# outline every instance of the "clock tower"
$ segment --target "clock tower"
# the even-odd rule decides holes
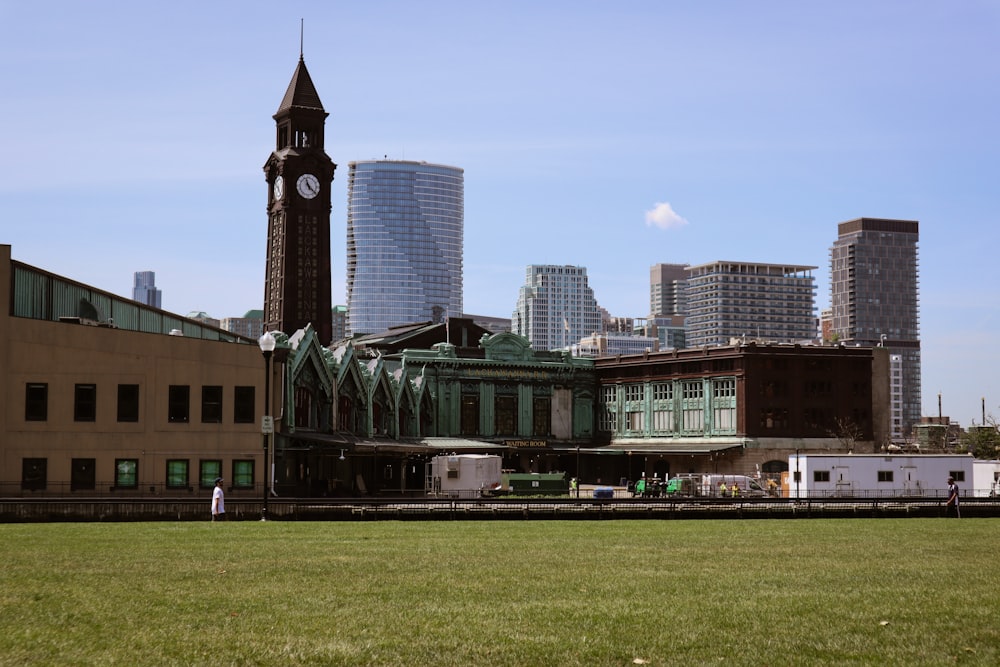
[[[301,55],[287,90],[274,117],[276,124],[276,146],[263,168],[268,188],[267,203],[268,227],[263,331],[284,331],[288,335],[311,323],[322,345],[330,344],[332,336],[331,264],[330,243],[331,186],[336,166],[324,150],[324,125],[327,116]]]

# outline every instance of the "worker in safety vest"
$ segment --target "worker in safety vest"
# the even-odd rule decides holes
[[[734,482],[731,489],[731,494],[734,498],[739,496],[740,494],[740,490],[738,485]]]

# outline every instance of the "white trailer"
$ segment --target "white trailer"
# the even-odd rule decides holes
[[[975,460],[973,481],[974,493],[975,497],[995,497],[1000,496],[1000,461],[996,460]]]
[[[442,495],[451,497],[470,498],[490,495],[501,488],[502,458],[497,455],[471,454],[451,454],[435,456],[428,462],[425,489],[428,495]]]
[[[969,455],[894,455],[816,454],[801,453],[789,455],[788,496],[793,498],[842,497],[913,497],[944,498],[947,494],[947,478],[954,477],[962,496],[973,494],[973,457]]]

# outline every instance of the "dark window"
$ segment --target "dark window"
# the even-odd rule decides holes
[[[175,423],[187,423],[189,419],[190,387],[186,385],[170,385],[168,395],[168,422]]]
[[[96,460],[92,458],[73,458],[71,464],[71,490],[94,490],[96,487]]]
[[[232,479],[232,486],[238,488],[253,488],[255,482],[254,475],[254,460],[235,460],[232,464],[233,468]]]
[[[115,464],[115,488],[124,489],[133,489],[138,487],[138,459],[116,459]]]
[[[234,393],[234,423],[254,423],[255,419],[255,387],[251,386],[236,386]]]
[[[117,422],[139,422],[139,384],[118,384],[118,391],[117,416]]]
[[[892,482],[894,477],[892,471],[879,470],[877,473],[877,482]]]
[[[222,423],[222,412],[223,390],[222,386],[202,386],[202,423]]]
[[[813,482],[830,482],[830,471],[826,470],[827,471],[814,471]]]
[[[47,485],[47,459],[43,458],[24,458],[22,461],[22,475],[21,488],[25,490],[44,490]]]
[[[479,434],[479,399],[478,395],[463,394],[461,398],[461,434],[464,436],[474,436]]]
[[[47,421],[47,384],[43,383],[29,383],[26,385],[25,404],[25,421]]]
[[[550,399],[547,397],[535,397],[533,400],[533,435],[537,437],[546,437],[550,434],[551,416]]]
[[[76,384],[74,398],[74,421],[81,422],[92,422],[96,421],[96,385],[92,384]]]
[[[496,396],[495,403],[496,434],[501,435],[515,435],[517,432],[517,396],[509,395]]]
[[[199,485],[203,488],[211,488],[215,486],[215,479],[222,476],[222,460],[201,460],[199,470]]]
[[[955,471],[950,471],[947,475],[951,477],[957,482],[965,482],[965,476],[964,471],[960,470]]]
[[[189,479],[189,461],[185,459],[175,459],[166,461],[166,485],[168,489],[172,489],[187,488]]]

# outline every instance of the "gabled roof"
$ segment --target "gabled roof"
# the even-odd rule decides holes
[[[275,115],[294,109],[307,109],[324,111],[321,101],[301,56],[289,85]]]
[[[401,352],[405,349],[431,349],[434,344],[449,342],[460,350],[460,356],[483,357],[483,352],[479,345],[483,335],[491,335],[490,331],[476,324],[470,318],[450,317],[446,323],[421,322],[396,326],[380,333],[358,335],[350,340],[356,349],[373,350],[386,354],[393,354]]]

